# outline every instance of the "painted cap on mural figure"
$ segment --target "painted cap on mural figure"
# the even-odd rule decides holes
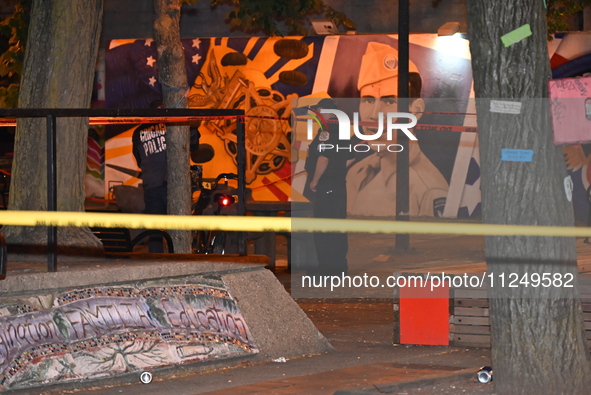
[[[310,108],[317,110],[321,108],[326,109],[338,109],[338,107],[334,101],[333,99],[328,98],[324,98],[319,101],[316,105],[310,106]]]
[[[362,59],[358,82],[358,89],[370,84],[374,84],[381,81],[398,76],[398,51],[389,45],[376,42],[369,42],[366,51]],[[419,73],[418,69],[414,63],[409,60],[409,73],[415,72]]]

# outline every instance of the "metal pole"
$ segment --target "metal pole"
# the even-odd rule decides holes
[[[237,160],[238,182],[238,215],[242,216],[246,215],[246,204],[245,200],[246,194],[246,154],[244,118],[239,118],[237,122],[236,132],[237,136]],[[245,232],[239,232],[238,243],[238,249],[239,255],[246,256],[246,247]]]
[[[57,192],[56,137],[56,119],[55,115],[49,115],[46,117],[47,133],[47,195],[48,211],[57,211]],[[49,226],[48,229],[47,251],[48,265],[48,272],[57,272],[57,246],[57,227],[53,226]]]
[[[0,231],[0,280],[5,278],[6,276],[7,264],[7,247],[2,233]]]
[[[409,89],[409,0],[399,0],[398,43],[399,64],[398,87],[398,112],[408,112],[409,105],[408,101]],[[396,221],[409,221],[409,144],[407,136],[400,130],[398,130],[397,137],[397,143],[402,146],[401,152],[397,153],[396,190]],[[403,251],[409,250],[410,246],[409,234],[396,234],[396,250]]]

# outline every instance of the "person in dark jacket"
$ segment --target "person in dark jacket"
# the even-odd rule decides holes
[[[166,127],[164,123],[151,123],[149,124],[141,124],[135,129],[132,137],[133,153],[138,166],[141,170],[141,176],[144,192],[145,214],[167,214],[167,167],[166,144]],[[198,149],[200,136],[197,127],[190,127],[190,133],[191,137],[190,150],[195,151]],[[161,237],[155,236],[150,239],[149,248],[149,252],[163,252],[163,246]],[[161,101],[151,103],[150,108],[162,108]]]
[[[335,147],[339,144],[339,125],[330,119],[337,118],[332,114],[322,114],[325,122],[310,145],[306,164],[306,168],[309,172],[309,190],[313,193],[312,199],[314,217],[321,218],[346,218],[347,212],[347,194],[346,183],[347,167],[354,161],[353,153],[334,149],[325,149],[330,146]],[[347,255],[348,249],[348,233],[325,233],[319,232],[314,234],[314,241],[319,267],[311,272],[315,275],[346,275],[348,271]],[[335,102],[331,99],[323,99],[313,109],[319,113],[323,109],[338,109]]]

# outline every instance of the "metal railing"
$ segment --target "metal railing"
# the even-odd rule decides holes
[[[57,211],[57,177],[56,146],[57,137],[56,122],[57,118],[66,117],[89,117],[89,122],[93,124],[100,124],[106,118],[128,118],[137,117],[137,123],[154,122],[153,118],[174,118],[174,121],[169,120],[165,122],[182,122],[221,118],[233,118],[237,119],[236,133],[237,137],[238,208],[238,215],[246,215],[245,197],[246,179],[246,155],[244,125],[244,110],[206,109],[170,109],[166,108],[158,109],[65,109],[61,108],[49,109],[18,109],[0,109],[0,118],[46,118],[47,140],[47,211]],[[47,266],[49,272],[57,272],[57,226],[48,226]],[[4,276],[6,272],[6,246],[0,243],[0,276]],[[246,255],[246,244],[243,233],[240,234],[238,249],[240,255]],[[119,122],[122,123],[136,123],[134,118],[133,122]]]

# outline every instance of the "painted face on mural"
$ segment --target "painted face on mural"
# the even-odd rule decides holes
[[[359,116],[362,123],[372,123],[362,127],[365,135],[378,134],[380,118],[383,126],[387,124],[387,113],[398,112],[398,51],[389,45],[377,42],[369,42],[362,60],[358,82],[361,100],[359,107]],[[422,99],[415,99],[410,103],[408,111],[414,114],[419,119],[424,109],[424,103]],[[387,133],[382,133],[381,137],[374,141],[380,144],[396,144],[397,140],[395,134],[391,140],[387,140]],[[409,73],[419,73],[415,64],[409,61]],[[408,119],[402,119],[399,123],[407,123]],[[372,145],[372,149],[376,149],[377,145]]]
[[[398,105],[397,98],[397,91],[398,77],[394,77],[376,83],[363,86],[360,91],[361,98],[359,108],[360,122],[364,122],[379,123],[380,113],[384,126],[386,123],[386,114],[389,112],[397,112]],[[378,126],[370,125],[372,126],[363,126],[363,133],[367,135],[376,134]],[[383,142],[386,140],[386,135],[384,132],[381,138],[376,141]],[[395,137],[391,143],[397,143]]]
[[[383,125],[387,124],[387,113],[398,112],[398,97],[397,93],[398,81],[398,76],[361,87],[360,92],[361,98],[359,108],[359,114],[361,123],[369,122],[375,125],[362,126],[364,135],[376,134],[378,129],[378,123],[381,116]],[[423,114],[425,105],[423,99],[417,98],[410,102],[408,111],[416,116],[418,121]],[[387,140],[387,134],[382,132],[382,136],[375,141],[376,143],[387,144],[397,144],[396,132],[391,140]],[[402,119],[399,123],[406,123],[409,119]],[[374,150],[376,145],[370,145]]]

